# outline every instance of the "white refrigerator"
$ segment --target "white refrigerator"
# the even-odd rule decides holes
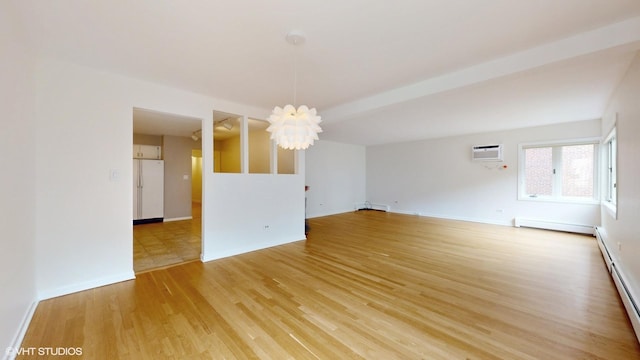
[[[137,159],[133,159],[133,223],[136,224],[163,221],[164,213],[164,203],[163,199],[164,193],[164,160]]]

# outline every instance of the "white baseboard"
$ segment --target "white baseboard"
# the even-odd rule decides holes
[[[40,301],[52,298],[86,290],[116,283],[135,279],[135,275],[132,269],[132,271],[96,279],[90,281],[79,283],[69,285],[43,291],[38,293],[38,298]]]
[[[512,221],[508,220],[499,220],[487,219],[464,217],[451,216],[439,214],[433,214],[420,212],[416,212],[397,210],[393,209],[389,212],[394,213],[426,217],[448,220],[452,220],[470,222],[488,224],[492,225],[509,226],[513,226]]]
[[[36,300],[32,302],[24,316],[19,328],[13,340],[9,349],[2,349],[4,355],[3,360],[14,360],[17,355],[17,351],[21,346],[31,321],[40,301]],[[17,350],[15,351],[9,351],[11,350]]]
[[[345,213],[353,212],[353,209],[341,209],[339,210],[335,210],[323,212],[319,212],[311,213],[307,214],[307,218],[311,219],[312,218],[335,215]]]
[[[534,219],[530,219],[526,218],[516,217],[514,225],[516,227],[527,227],[543,229],[587,234],[594,235],[595,228],[593,225],[575,224],[554,221]]]
[[[376,205],[375,209],[372,205],[372,209],[377,210],[381,210],[386,211],[392,213],[427,217],[450,220],[454,220],[471,222],[489,224],[493,225],[508,226],[513,226],[512,221],[508,220],[503,221],[499,220],[485,219],[461,217],[457,217],[447,216],[439,214],[430,214],[418,212],[406,211],[394,209],[389,208],[387,205]],[[316,213],[308,216],[308,218],[313,218],[334,215],[351,212],[354,210],[349,209],[345,209],[329,213]]]
[[[163,222],[181,221],[186,220],[192,220],[192,216],[188,216],[188,217],[168,218],[164,218]]]

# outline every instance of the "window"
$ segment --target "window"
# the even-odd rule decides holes
[[[241,151],[242,147],[241,138],[242,116],[238,115],[214,111],[213,123],[214,153],[214,172],[219,173],[242,173],[241,160]]]
[[[282,174],[296,174],[296,151],[283,149],[275,145],[275,142],[270,139],[270,134],[266,131],[270,122],[241,115],[217,111],[213,111],[213,171],[217,173]]]
[[[593,139],[548,144],[526,144],[520,146],[520,184],[519,199],[591,202],[598,199],[596,182],[597,178],[597,140]]]
[[[284,149],[279,146],[275,146],[277,147],[277,174],[295,174],[295,150]]]
[[[272,144],[270,139],[270,135],[266,130],[269,125],[269,122],[250,118],[248,125],[248,133],[249,169],[249,173],[262,173],[267,174],[271,172],[271,148]]]
[[[604,196],[605,204],[609,206],[615,214],[617,202],[617,142],[616,129],[615,126],[606,138],[603,145],[605,168],[606,172],[604,178],[605,182],[604,187]]]

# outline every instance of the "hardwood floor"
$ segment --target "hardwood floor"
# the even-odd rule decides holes
[[[594,238],[581,235],[451,221],[370,211],[365,211],[312,219],[308,240],[205,263],[194,262],[137,275],[137,279],[40,302],[23,343],[22,347],[80,347],[86,359],[501,359],[640,359],[640,348],[602,260]]]
[[[133,226],[133,238],[134,270],[137,273],[199,259],[201,254],[201,205],[193,202],[192,209],[192,220],[175,221],[158,223],[142,224]]]

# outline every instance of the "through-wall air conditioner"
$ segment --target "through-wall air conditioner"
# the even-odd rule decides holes
[[[472,160],[477,161],[503,161],[503,144],[492,144],[490,145],[478,145],[472,147]]]

